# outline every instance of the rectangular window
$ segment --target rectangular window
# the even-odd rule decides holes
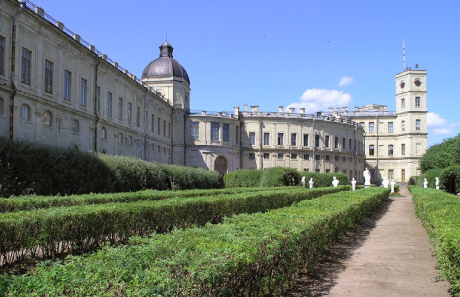
[[[278,133],[278,145],[283,145],[284,141],[283,143],[284,139],[284,134],[282,133]]]
[[[219,139],[219,123],[211,123],[211,140],[214,141],[218,141]]]
[[[112,116],[112,94],[113,93],[109,92],[107,94],[107,116]]]
[[[309,160],[309,154],[304,154],[303,157],[304,160]]]
[[[375,149],[374,145],[369,145],[369,155],[372,156],[375,154],[374,148]]]
[[[268,145],[270,144],[269,139],[269,135],[271,134],[267,133],[264,133],[264,145]]]
[[[52,94],[53,90],[53,62],[50,61],[45,59],[45,64],[44,83],[44,91],[48,93]]]
[[[239,143],[239,126],[236,126],[235,131],[235,142],[238,143]]]
[[[119,97],[118,104],[118,120],[123,120],[123,98]]]
[[[297,154],[295,153],[291,153],[291,159],[297,159]]]
[[[4,106],[4,99],[2,98],[0,98],[0,115],[4,114],[5,111]]]
[[[369,122],[369,133],[374,133],[374,122]]]
[[[405,121],[403,121],[405,120],[401,121],[401,130],[404,131],[405,131]]]
[[[296,146],[296,133],[292,133],[291,136],[291,146]]]
[[[326,155],[325,157],[326,161],[330,161],[330,155]]]
[[[282,153],[278,153],[278,159],[283,159],[284,158],[284,154]]]
[[[5,74],[5,38],[2,36],[0,36],[0,74],[3,75]]]
[[[405,98],[402,98],[401,101],[401,108],[405,108]]]
[[[329,148],[330,144],[329,146],[330,136],[326,135],[325,138],[325,147],[328,148]]]
[[[405,169],[401,169],[401,182],[405,182]]]
[[[136,126],[139,127],[140,127],[140,108],[141,107],[137,106],[136,113]]]
[[[415,97],[415,107],[420,107],[420,97]]]
[[[249,153],[249,159],[254,160],[255,158],[255,154],[253,153]]]
[[[229,124],[223,124],[223,141],[228,142],[229,140]]]
[[[346,148],[346,140],[347,139],[343,138],[342,145],[342,149],[345,150]]]
[[[303,146],[304,146],[308,147],[309,145],[309,134],[304,134],[303,137]]]
[[[375,180],[375,172],[372,168],[371,170],[368,171],[370,171],[371,179],[371,180]]]
[[[270,153],[264,153],[263,155],[264,159],[269,159],[270,157]]]
[[[87,103],[87,80],[83,78],[81,78],[81,82],[80,97],[80,105],[86,107]]]
[[[71,82],[72,74],[70,71],[66,70],[64,72],[64,85],[63,98],[66,100],[71,100]]]
[[[30,85],[31,81],[30,82],[31,66],[31,51],[28,50],[24,48],[22,48],[21,65],[21,82]]]
[[[96,112],[100,112],[101,104],[101,87],[97,86],[96,89]]]
[[[352,141],[353,140],[349,139],[349,150],[352,150]]]
[[[152,133],[156,132],[154,131],[155,125],[155,118],[154,114],[151,114],[151,131]]]
[[[163,136],[166,137],[166,120],[164,120],[163,127]]]
[[[319,147],[320,145],[320,135],[316,134],[315,137],[315,147]]]
[[[388,172],[388,178],[389,180],[394,179],[394,173],[393,169],[389,169]]]
[[[168,123],[168,138],[171,139],[171,123]]]
[[[133,103],[129,102],[127,104],[127,120],[128,124],[131,124],[132,122],[132,104]]]
[[[388,145],[388,154],[389,156],[393,156],[393,145]]]
[[[339,145],[339,138],[337,137],[335,137],[334,144],[334,148],[338,149]]]
[[[393,122],[388,122],[388,133],[393,133]]]
[[[321,156],[317,154],[315,156],[315,160],[319,161],[320,159],[321,161]]]
[[[405,155],[406,148],[405,144],[402,144],[401,147],[401,154],[404,155]]]
[[[362,129],[364,130],[365,128],[365,122],[361,122],[359,123]]]
[[[199,123],[197,122],[191,122],[190,125],[191,136],[191,140],[198,140],[199,138]]]
[[[161,136],[161,129],[160,127],[161,123],[161,119],[162,118],[158,117],[157,122],[157,132],[158,136]]]
[[[421,122],[418,118],[416,121],[416,130],[421,130]]]
[[[249,135],[249,145],[254,145],[255,143],[255,132],[250,132]]]

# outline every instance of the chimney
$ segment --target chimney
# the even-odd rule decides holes
[[[259,110],[259,106],[250,106],[252,114],[253,113],[257,113]]]
[[[334,112],[334,108],[329,108],[328,111],[329,109],[329,114],[333,114]]]
[[[303,114],[305,114],[306,108],[299,108],[300,112]]]
[[[283,110],[284,106],[279,106],[279,113],[283,113]]]
[[[234,112],[235,116],[238,116],[239,114],[239,107],[234,107]]]
[[[295,112],[295,107],[290,107],[289,109],[291,114],[294,114]]]
[[[247,112],[248,110],[248,104],[244,104],[244,111]]]

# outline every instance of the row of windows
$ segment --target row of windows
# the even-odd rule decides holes
[[[310,155],[308,154],[299,155],[296,153],[290,153],[290,159],[294,160],[299,158],[303,158],[305,160],[310,160]],[[315,154],[315,161],[320,161],[324,157],[325,161],[329,161],[331,160],[331,156],[329,155],[325,155]],[[350,161],[348,162],[353,162],[353,157],[348,157],[344,156],[343,158],[342,156],[342,161],[345,162]],[[284,159],[285,153],[277,153],[277,159]],[[266,159],[270,159],[270,153],[263,153],[263,158]],[[248,158],[254,160],[255,158],[255,154],[253,153],[249,153]],[[340,161],[340,157],[338,156],[334,156],[334,160],[336,161]]]
[[[415,107],[419,107],[421,106],[421,102],[420,97],[415,97]],[[401,101],[401,108],[405,108],[405,98],[402,98]]]
[[[369,130],[367,131],[370,133],[375,133],[375,123],[373,122],[369,122],[368,125]],[[387,132],[389,133],[393,133],[394,131],[393,127],[393,122],[388,122],[388,127]],[[421,121],[420,119],[416,119],[415,124],[416,130],[421,130]],[[402,122],[401,120],[401,131],[405,131],[406,127],[404,119]],[[361,127],[364,129],[365,129],[365,124],[364,122],[360,122]]]
[[[389,144],[388,147],[388,156],[393,156],[394,154],[394,146],[391,144]],[[373,145],[369,145],[369,156],[374,156],[375,154],[375,146]],[[406,155],[406,146],[405,144],[401,144],[401,155]]]
[[[220,130],[221,128],[219,123],[212,122],[211,125],[211,141],[219,141],[220,139]],[[199,138],[199,123],[197,122],[191,122],[190,125],[190,139],[193,140],[198,140]],[[227,142],[229,141],[229,135],[230,125],[228,124],[222,124],[222,141]],[[238,144],[238,129],[236,129],[236,135],[235,139]]]

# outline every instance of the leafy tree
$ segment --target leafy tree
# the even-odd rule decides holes
[[[420,163],[420,168],[423,174],[430,169],[441,168],[445,168],[454,165],[460,165],[460,133],[456,137],[452,138],[445,139],[442,143],[435,145],[431,146],[427,151],[422,157]]]

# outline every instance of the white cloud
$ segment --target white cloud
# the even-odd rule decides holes
[[[427,115],[427,124],[429,127],[436,126],[442,126],[446,125],[448,121],[440,116],[440,115],[433,112],[428,112]],[[448,130],[446,129],[436,129],[439,130]],[[445,132],[444,134],[446,134]]]
[[[344,76],[346,77],[342,77],[339,82],[338,86],[343,87],[348,85],[354,82],[354,79],[352,77]]]
[[[348,106],[352,103],[351,95],[342,91],[322,89],[307,89],[300,98],[300,102],[292,103],[285,108],[287,109],[291,107],[300,108],[306,108],[306,113],[314,113],[318,111],[327,111],[331,107],[343,107]]]
[[[435,135],[446,135],[453,134],[453,130],[448,128],[437,128],[439,129],[434,129],[433,132]]]

